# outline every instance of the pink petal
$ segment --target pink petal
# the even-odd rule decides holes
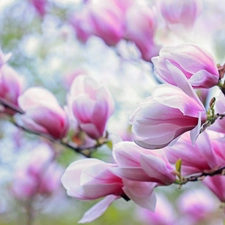
[[[153,211],[155,210],[156,202],[156,197],[153,191],[156,185],[155,183],[149,182],[144,182],[132,181],[124,179],[123,181],[124,183],[124,187],[123,189],[127,196],[138,205],[151,211]]]
[[[85,213],[82,218],[78,223],[87,223],[91,222],[101,216],[107,209],[113,201],[119,198],[118,196],[113,195],[109,195],[102,200],[96,204]]]

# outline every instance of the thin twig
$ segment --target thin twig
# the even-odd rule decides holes
[[[183,177],[181,181],[178,182],[179,185],[181,185],[185,184],[189,182],[201,181],[202,180],[206,177],[208,176],[221,175],[225,175],[225,166],[223,167],[214,169],[207,171],[205,171],[200,174],[193,176],[187,177]]]
[[[24,127],[16,122],[15,120],[11,118],[10,121],[12,124],[21,130],[25,132],[33,134],[47,139],[51,141],[52,142],[57,143],[66,147],[67,147],[77,153],[81,154],[86,157],[89,158],[91,157],[91,153],[99,147],[107,143],[107,140],[104,141],[100,143],[98,142],[93,146],[83,148],[81,147],[75,146],[71,143],[64,142],[63,140],[59,139],[55,139],[51,136],[46,134],[35,131],[33,131]],[[2,105],[7,108],[12,110],[16,113],[22,114],[26,113],[23,110],[4,99],[3,100],[0,96],[0,105]],[[90,151],[86,152],[84,152],[88,150]]]

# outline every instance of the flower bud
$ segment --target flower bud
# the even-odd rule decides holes
[[[22,120],[25,127],[33,131],[42,133],[47,134],[51,136],[56,139],[60,139],[64,137],[67,133],[68,129],[68,120],[65,112],[58,103],[54,95],[47,90],[42,88],[36,87],[34,88],[30,88],[26,91],[19,98],[19,106],[26,112],[22,116]]]
[[[70,93],[68,98],[70,111],[71,111],[77,121],[80,128],[87,133],[87,135],[93,139],[98,139],[104,135],[106,123],[108,119],[113,112],[114,108],[114,102],[111,95],[108,90],[104,86],[100,86],[90,77],[83,75],[76,77],[71,86]]]
[[[160,48],[154,42],[154,38],[156,26],[156,18],[153,11],[152,12],[151,8],[133,6],[128,9],[126,16],[126,23],[125,27],[126,31],[125,35],[126,39],[130,40],[130,41],[134,42],[138,49],[140,50],[142,58],[147,61],[150,61],[152,57],[158,55],[159,51]]]
[[[167,66],[167,62],[169,62],[182,71],[188,80],[191,85],[195,88],[209,88],[214,86],[218,83],[219,79],[219,74],[217,66],[213,58],[210,53],[194,44],[183,44],[173,47],[166,47],[162,48],[160,52],[158,57],[153,57],[152,61],[155,67],[156,73],[166,82],[174,85],[175,82],[170,71]]]

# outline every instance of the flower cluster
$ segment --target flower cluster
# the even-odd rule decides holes
[[[69,166],[62,177],[62,182],[69,195],[78,199],[87,200],[97,199],[101,197],[106,197],[87,212],[81,220],[80,223],[90,222],[100,216],[107,208],[111,202],[119,198],[129,199],[133,201],[138,205],[151,211],[155,211],[156,200],[153,192],[155,187],[171,185],[173,183],[184,184],[189,181],[185,176],[190,176],[197,173],[201,176],[208,171],[211,176],[220,168],[224,166],[224,154],[222,150],[224,143],[223,134],[223,120],[217,121],[218,116],[224,112],[223,102],[224,96],[221,94],[217,102],[211,102],[208,111],[205,107],[196,93],[196,89],[203,88],[208,89],[218,84],[221,78],[213,58],[208,52],[196,45],[190,44],[185,44],[174,47],[170,47],[162,48],[158,57],[152,59],[157,75],[168,83],[159,85],[153,90],[152,95],[140,103],[135,111],[131,114],[130,121],[136,138],[135,143],[131,142],[121,142],[113,146],[113,153],[114,163],[108,163],[94,159],[90,160],[88,159],[75,162]],[[210,188],[218,197],[222,201],[224,201],[222,189],[224,184],[223,177],[219,176],[205,178],[204,184]],[[220,185],[214,185],[217,181]],[[204,131],[208,126],[208,130]],[[218,114],[215,114],[215,109]]]

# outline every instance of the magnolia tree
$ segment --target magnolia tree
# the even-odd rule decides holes
[[[9,201],[16,200],[19,209],[25,216],[26,224],[36,224],[38,211],[54,213],[60,206],[68,208],[65,202],[73,199],[90,201],[99,200],[79,219],[79,223],[89,223],[102,216],[114,200],[119,212],[121,206],[130,210],[130,204],[140,206],[132,209],[133,217],[128,212],[127,217],[132,218],[138,223],[159,225],[182,224],[224,224],[225,152],[225,121],[224,42],[224,10],[217,1],[186,0],[152,1],[119,0],[97,1],[92,0],[71,2],[39,0],[16,1],[2,8],[0,67],[0,89],[1,151],[2,185],[8,194],[2,201],[1,215],[8,215],[10,211]],[[115,224],[120,224],[120,218],[119,214]],[[17,32],[13,36],[14,27]]]

